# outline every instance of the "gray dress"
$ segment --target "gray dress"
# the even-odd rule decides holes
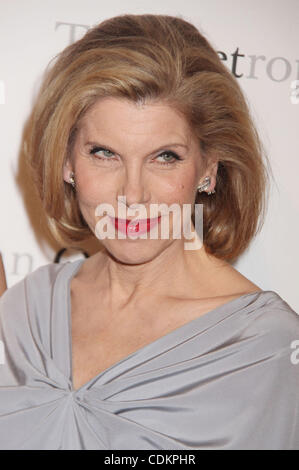
[[[0,299],[0,337],[5,355],[0,368],[0,449],[149,449],[153,450],[172,449],[299,449],[299,355],[290,343],[299,339],[299,316],[275,291],[264,291],[247,294],[218,307],[172,331],[129,355],[100,373],[77,390],[72,388],[70,282],[84,259],[60,264],[49,264],[39,268],[8,289]]]

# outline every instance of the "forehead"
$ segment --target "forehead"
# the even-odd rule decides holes
[[[114,136],[119,135],[127,136],[132,135],[142,137],[150,134],[151,136],[180,137],[188,140],[191,136],[191,130],[185,117],[173,107],[167,104],[160,102],[152,102],[148,104],[138,104],[123,98],[105,97],[97,100],[85,114],[79,124],[79,130],[85,134],[97,134],[97,133]]]

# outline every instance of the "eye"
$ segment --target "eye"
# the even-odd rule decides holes
[[[104,157],[111,157],[113,154],[114,153],[109,150],[101,147],[93,147],[90,151],[91,154],[99,154],[97,153],[102,152],[104,153]],[[107,159],[111,159],[109,158],[104,158],[101,156],[96,155],[99,156],[97,157],[104,160]]]
[[[157,162],[160,163],[162,165],[172,165],[176,163],[177,161],[182,160],[175,152],[170,151],[166,151],[162,153],[156,158],[163,158],[164,160],[164,162]],[[165,160],[166,158],[166,162]]]
[[[159,155],[155,159],[155,161],[159,159],[157,158],[161,158],[165,161],[158,161],[158,164],[164,166],[169,165],[173,165],[178,161],[183,160],[175,152],[169,151],[164,151]],[[104,161],[113,160],[115,160],[111,158],[114,154],[113,152],[106,148],[95,146],[90,150],[90,154],[94,154],[99,159]],[[102,155],[99,155],[100,152],[102,152]]]

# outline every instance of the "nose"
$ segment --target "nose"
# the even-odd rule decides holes
[[[141,168],[137,167],[136,165],[132,165],[132,166],[125,168],[123,176],[120,181],[119,189],[116,196],[125,196],[126,200],[126,206],[128,207],[133,206],[137,204],[145,204],[149,201],[149,197],[148,180],[146,183],[145,179],[146,179]]]

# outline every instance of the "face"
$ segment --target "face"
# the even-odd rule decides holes
[[[120,205],[126,211],[129,206],[140,204],[146,210],[142,214],[125,212],[125,219],[153,218],[151,204],[166,204],[168,208],[173,204],[177,204],[182,208],[184,203],[194,207],[197,187],[205,176],[211,176],[209,191],[214,188],[217,169],[217,163],[207,165],[200,152],[198,142],[192,134],[186,120],[173,108],[164,104],[149,104],[140,106],[121,98],[106,97],[98,100],[85,114],[79,125],[71,155],[64,167],[64,180],[69,183],[71,170],[75,175],[77,200],[84,219],[94,234],[96,234],[96,224],[107,215],[96,216],[96,207],[106,202],[114,211],[115,217],[123,218],[123,212],[119,213]],[[169,212],[169,237],[163,240],[160,235],[161,219],[158,225],[159,234],[157,239],[150,239],[151,232],[147,232],[147,238],[133,238],[125,235],[125,239],[119,239],[116,232],[114,239],[105,238],[100,241],[112,255],[122,262],[131,264],[145,262],[156,256],[173,243],[182,248],[185,238],[176,239],[172,238],[172,213]],[[126,196],[125,204],[119,202],[118,196]]]

